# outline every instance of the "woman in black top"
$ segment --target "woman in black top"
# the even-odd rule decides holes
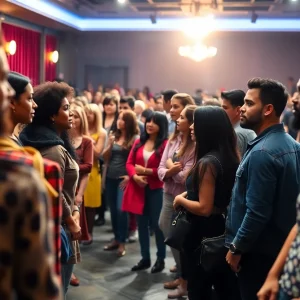
[[[191,230],[187,236],[184,248],[184,275],[188,281],[188,292],[189,300],[207,300],[211,299],[213,285],[221,300],[234,300],[239,299],[239,293],[235,275],[226,264],[224,255],[224,265],[212,273],[205,272],[202,267],[198,265],[199,257],[199,251],[195,251],[200,245],[203,237],[215,237],[224,234],[225,228],[225,220],[223,216],[230,201],[231,191],[234,183],[235,175],[239,162],[235,133],[229,119],[224,111],[218,107],[207,106],[196,109],[194,115],[194,123],[191,127],[191,131],[192,139],[196,142],[195,159],[195,163],[186,180],[186,187],[187,191],[182,194],[177,196],[174,201],[174,208],[184,207],[188,211],[192,224]]]

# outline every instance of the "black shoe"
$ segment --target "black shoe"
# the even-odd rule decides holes
[[[157,259],[154,265],[151,270],[151,273],[157,273],[162,271],[165,267],[165,263],[163,259]]]
[[[151,262],[152,261],[143,259],[133,267],[132,268],[131,270],[134,271],[138,271],[150,268],[151,264]]]

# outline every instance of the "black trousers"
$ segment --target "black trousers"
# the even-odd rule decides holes
[[[276,259],[276,256],[271,256],[260,254],[249,253],[243,255],[241,261],[241,270],[238,274],[238,281],[240,289],[242,300],[257,300],[257,294],[260,289],[264,283],[267,276],[272,266]]]
[[[198,254],[192,251],[187,251],[183,253],[182,252],[181,256],[183,276],[188,282],[188,294],[189,300],[210,300],[215,299],[214,294],[216,294],[219,300],[241,300],[238,283],[238,279],[236,275],[232,272],[230,268],[227,264],[224,257],[224,262],[215,272],[211,273],[204,271],[202,267],[197,264],[199,252]]]

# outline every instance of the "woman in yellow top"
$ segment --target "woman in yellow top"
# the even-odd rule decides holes
[[[102,126],[102,116],[98,105],[94,104],[88,104],[85,109],[88,121],[89,132],[90,136],[93,140],[94,160],[92,169],[89,178],[88,184],[84,194],[84,203],[86,214],[88,229],[90,236],[90,240],[86,242],[83,242],[83,244],[88,245],[92,243],[92,235],[94,223],[95,213],[97,207],[101,206],[101,180],[99,158],[104,148],[105,143],[106,139],[106,132]]]

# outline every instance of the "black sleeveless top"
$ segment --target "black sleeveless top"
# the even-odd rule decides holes
[[[199,246],[203,237],[212,237],[222,235],[225,230],[225,220],[222,214],[222,212],[226,213],[226,209],[229,204],[232,190],[235,178],[235,174],[238,166],[238,162],[228,163],[224,164],[218,153],[211,152],[200,159],[197,165],[202,164],[202,166],[206,164],[214,167],[215,183],[215,190],[214,207],[216,208],[217,212],[208,217],[200,216],[188,212],[192,225],[192,230],[187,236],[185,248],[194,249]],[[187,177],[186,181],[187,199],[195,201],[199,201],[199,184],[195,189],[193,182],[193,172]],[[199,168],[196,168],[195,172],[199,172]]]

